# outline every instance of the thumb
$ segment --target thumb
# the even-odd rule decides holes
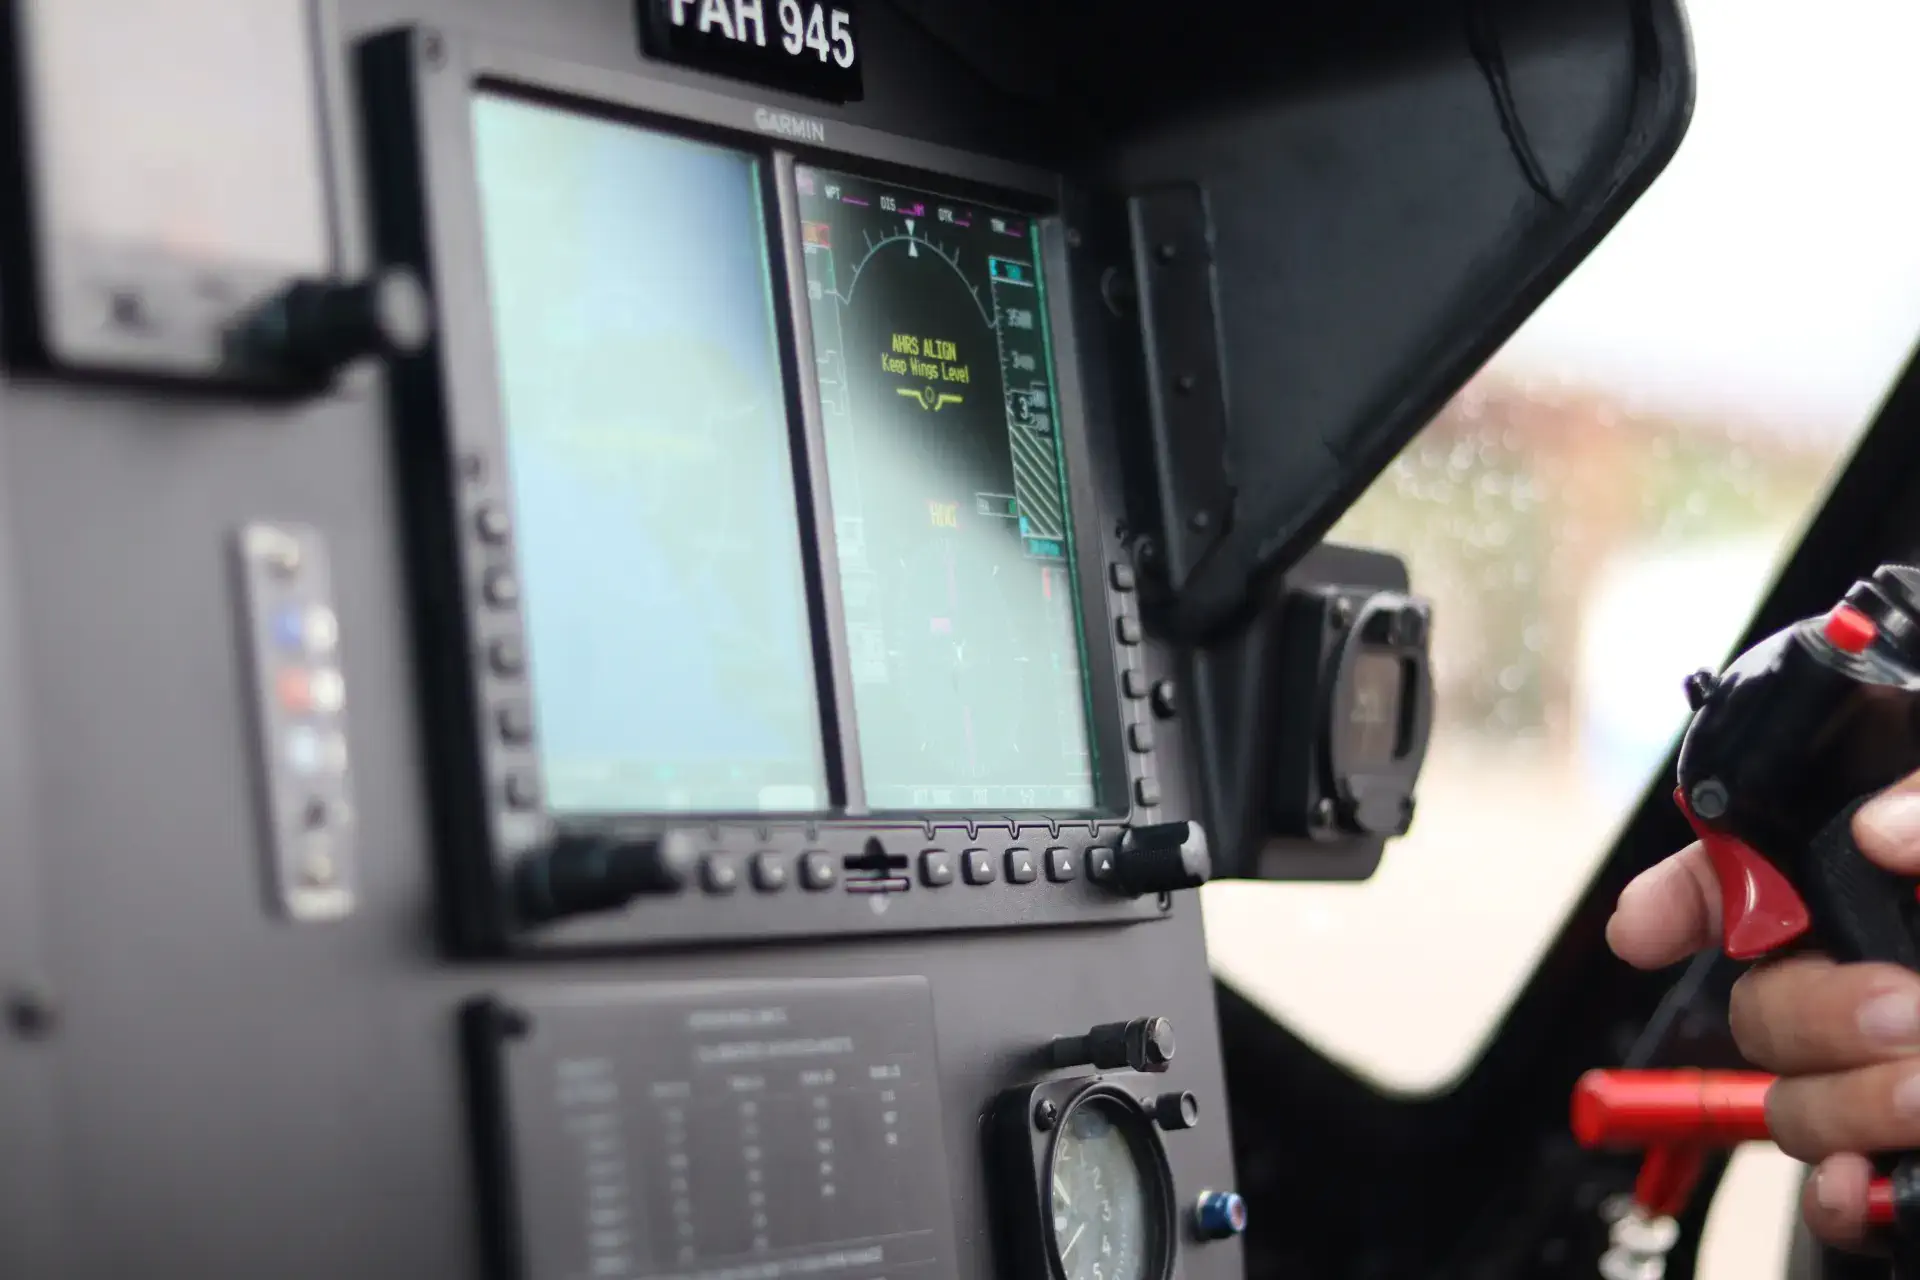
[[[1645,971],[1673,965],[1719,942],[1721,906],[1718,885],[1701,844],[1695,843],[1637,876],[1623,891],[1606,929],[1607,941],[1618,957]]]
[[[1900,874],[1920,875],[1920,774],[1913,774],[1862,807],[1852,821],[1853,834],[1863,854],[1882,867]]]

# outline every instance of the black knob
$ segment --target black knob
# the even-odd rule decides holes
[[[1058,1038],[1049,1045],[1052,1065],[1058,1068],[1086,1065],[1102,1070],[1128,1068],[1140,1072],[1163,1072],[1174,1057],[1175,1043],[1170,1021],[1163,1017],[1146,1017],[1095,1026],[1084,1035]]]
[[[1704,705],[1718,688],[1718,675],[1710,669],[1701,669],[1688,676],[1684,682],[1684,690],[1690,707],[1697,711]]]
[[[248,317],[235,337],[242,360],[265,371],[301,379],[324,379],[354,360],[368,356],[389,357],[414,353],[424,346],[432,331],[431,307],[424,287],[410,270],[387,268],[360,282],[304,280],[295,282]]]
[[[637,897],[678,893],[688,885],[697,865],[697,855],[690,843],[679,837],[607,835],[562,836],[552,847],[526,857],[515,870],[514,888],[519,918],[527,924],[540,924],[577,915],[621,909]]]
[[[1115,856],[1114,883],[1121,892],[1133,896],[1198,888],[1212,877],[1210,853],[1204,828],[1197,822],[1183,821],[1133,827],[1124,835]]]
[[[1155,1121],[1163,1130],[1173,1131],[1191,1129],[1199,1119],[1199,1104],[1194,1094],[1188,1091],[1177,1091],[1161,1094],[1151,1100],[1149,1108]]]
[[[1177,714],[1178,708],[1177,687],[1171,679],[1162,679],[1153,684],[1150,694],[1150,701],[1155,714],[1164,719],[1171,718]]]

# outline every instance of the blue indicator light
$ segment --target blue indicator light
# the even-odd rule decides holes
[[[297,651],[303,648],[305,643],[305,614],[299,607],[288,606],[278,610],[273,614],[272,631],[274,643],[282,649]]]

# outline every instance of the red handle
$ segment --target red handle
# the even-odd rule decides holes
[[[1775,1078],[1767,1074],[1692,1070],[1650,1071],[1592,1070],[1581,1077],[1572,1096],[1572,1129],[1581,1145],[1591,1148],[1641,1149],[1666,1146],[1688,1146],[1708,1149],[1734,1146],[1744,1142],[1771,1140],[1766,1124],[1765,1097]]]
[[[1573,1095],[1572,1126],[1577,1139],[1588,1148],[1646,1149],[1648,1154],[1635,1187],[1635,1201],[1652,1215],[1673,1214],[1686,1207],[1704,1152],[1752,1141],[1770,1141],[1765,1115],[1765,1096],[1775,1077],[1758,1073],[1681,1070],[1653,1071],[1593,1070],[1580,1077]],[[1867,1221],[1878,1228],[1896,1225],[1896,1207],[1891,1180],[1876,1177],[1868,1188]]]
[[[1879,1177],[1869,1184],[1867,1221],[1873,1226],[1888,1227],[1896,1224],[1895,1200],[1891,1180]]]

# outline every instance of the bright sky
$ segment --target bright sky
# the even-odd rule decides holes
[[[1912,160],[1920,129],[1920,4],[1913,0],[1686,0],[1699,72],[1693,124],[1674,161],[1617,229],[1496,360],[1496,368],[1573,376],[1680,410],[1728,408],[1818,430],[1848,433],[1875,409],[1920,333],[1920,167]]]

